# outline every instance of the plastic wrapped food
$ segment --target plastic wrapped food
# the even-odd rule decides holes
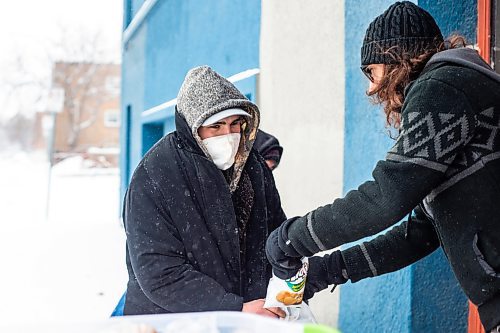
[[[302,261],[303,265],[296,275],[289,279],[284,280],[277,277],[273,274],[268,286],[265,305],[264,308],[275,307],[299,307],[302,303],[308,268],[308,259],[303,257]]]

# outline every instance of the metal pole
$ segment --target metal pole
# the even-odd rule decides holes
[[[51,117],[50,128],[47,147],[48,151],[48,165],[49,163],[48,171],[47,194],[46,199],[47,197],[46,204],[46,213],[45,218],[47,223],[49,221],[50,207],[51,180],[51,171],[53,164],[53,157],[55,137],[56,124],[56,120],[57,112],[50,112]]]
[[[50,116],[48,134],[47,132],[48,141],[47,143],[49,167],[48,172],[47,197],[46,206],[46,221],[49,221],[50,205],[51,179],[51,175],[52,167],[54,163],[54,150],[56,130],[56,120],[57,114],[63,111],[64,105],[65,91],[61,88],[53,87],[49,92],[47,100],[47,106],[46,110]]]

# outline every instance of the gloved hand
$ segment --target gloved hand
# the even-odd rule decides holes
[[[293,218],[286,221],[269,235],[266,244],[266,255],[273,269],[273,273],[280,279],[288,279],[294,276],[302,266],[301,257],[290,243],[286,232],[289,224],[293,222]]]
[[[304,299],[307,300],[313,297],[315,293],[327,288],[330,285],[334,284],[338,285],[347,282],[346,272],[343,275],[343,269],[345,272],[345,264],[340,251],[336,251],[328,255],[323,256],[325,257],[314,256],[309,258],[309,267],[306,282],[304,293]]]

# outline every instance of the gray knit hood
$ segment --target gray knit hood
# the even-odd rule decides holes
[[[249,113],[251,117],[243,128],[239,150],[235,159],[233,175],[229,186],[232,193],[236,188],[246,161],[253,145],[256,135],[260,119],[260,113],[257,106],[251,102],[230,82],[207,66],[201,66],[192,69],[188,72],[178,94],[177,101],[177,109],[179,113],[186,121],[191,130],[193,136],[202,150],[208,158],[211,158],[202,141],[198,134],[198,129],[207,118],[221,111],[232,108],[240,108]]]
[[[427,63],[425,67],[428,68],[432,65],[436,63],[444,62],[449,63],[453,63],[465,67],[473,69],[500,83],[500,74],[496,73],[483,59],[476,50],[470,48],[464,47],[459,48],[450,49],[435,53]]]

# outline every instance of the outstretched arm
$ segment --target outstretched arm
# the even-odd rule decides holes
[[[445,173],[473,135],[475,124],[475,115],[464,94],[460,91],[444,82],[430,78],[420,83],[410,90],[406,103],[403,108],[401,132],[395,145],[388,153],[385,160],[378,162],[373,172],[374,181],[368,181],[355,190],[349,192],[344,198],[336,200],[331,204],[319,208],[302,217],[297,218],[289,224],[286,236],[297,253],[306,256],[375,234],[398,222],[439,185],[443,182]]]
[[[427,218],[419,207],[417,207],[411,221],[406,221],[395,227],[386,233],[377,237],[370,241],[352,247],[342,251],[342,255],[345,263],[348,278],[353,282],[355,282],[367,277],[372,277],[396,271],[412,264],[436,250],[440,245],[438,237],[432,224]]]
[[[323,257],[314,256],[309,259],[310,266],[305,291],[305,298],[311,298],[313,294],[322,290],[333,284],[344,284],[349,278],[353,283],[368,277],[373,277],[395,271],[410,265],[433,252],[439,247],[439,240],[433,225],[418,206],[411,220],[402,223],[384,234],[369,241],[342,251],[337,251]]]

